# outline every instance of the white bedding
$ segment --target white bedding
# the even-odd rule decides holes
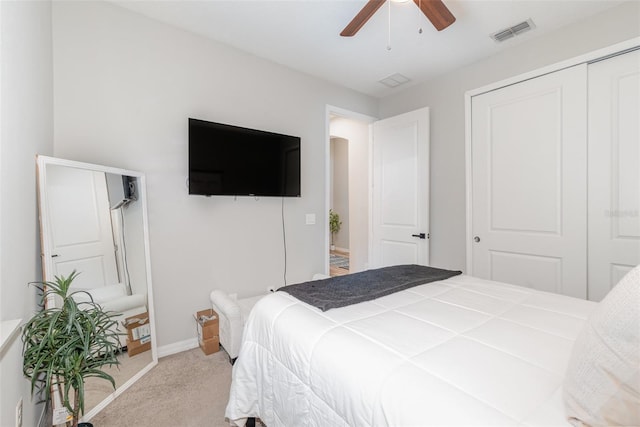
[[[573,343],[584,321],[597,304],[591,302],[500,283],[482,280],[463,275],[416,287],[368,302],[322,312],[283,292],[277,292],[260,300],[248,319],[238,360],[234,366],[231,390],[226,415],[234,424],[242,425],[247,417],[260,417],[268,427],[287,426],[416,426],[439,425],[566,425],[561,396],[561,386]]]

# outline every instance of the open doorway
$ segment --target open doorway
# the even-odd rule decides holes
[[[332,275],[341,275],[366,270],[369,266],[370,199],[370,124],[374,122],[375,118],[334,107],[328,107],[327,112],[328,129],[327,146],[327,192],[326,196],[327,228],[326,250],[327,258],[327,272]],[[329,226],[329,211],[338,213],[341,224],[339,232],[332,235]]]
[[[330,184],[329,189],[330,195],[329,226],[331,235],[330,248],[330,275],[335,276],[348,274],[350,269],[349,214],[349,140],[341,137],[330,137]]]
[[[329,211],[331,207],[331,164],[330,149],[331,139],[341,138],[347,141],[348,153],[348,178],[342,180],[348,182],[348,244],[349,261],[348,274],[372,268],[402,264],[429,265],[429,108],[423,108],[381,120],[334,107],[327,106],[326,179],[326,272],[330,272],[330,248]]]

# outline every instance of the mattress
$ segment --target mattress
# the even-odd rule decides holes
[[[243,425],[247,417],[260,417],[268,427],[287,426],[404,426],[455,425],[566,425],[561,390],[564,375],[574,341],[596,303],[462,275],[412,288],[374,300],[323,312],[282,292],[271,294],[257,303],[246,324],[240,353],[234,368],[226,416],[233,424]]]

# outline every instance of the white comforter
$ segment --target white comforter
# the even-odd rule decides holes
[[[255,307],[248,320],[239,357],[235,366],[226,417],[241,426],[247,417],[260,417],[268,427],[287,426],[416,426],[439,425],[566,425],[561,398],[561,385],[573,342],[596,303],[465,276],[457,276],[446,280],[423,285],[368,302],[322,312],[282,292],[277,292],[262,299]]]

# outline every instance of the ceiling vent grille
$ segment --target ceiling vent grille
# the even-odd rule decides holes
[[[490,35],[491,38],[496,42],[502,42],[506,40],[521,34],[525,32],[535,28],[535,25],[531,19],[527,20],[510,27],[499,31]]]
[[[410,79],[403,75],[398,73],[395,73],[379,81],[379,82],[388,87],[393,88],[397,87],[410,81]]]

